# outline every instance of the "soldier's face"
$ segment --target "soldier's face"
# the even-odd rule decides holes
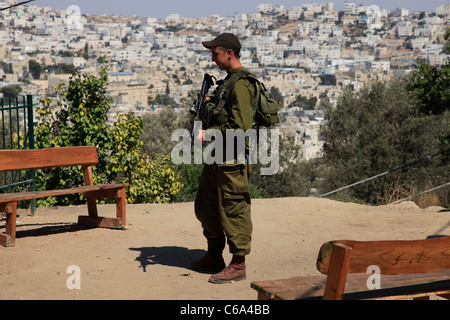
[[[212,61],[215,62],[219,69],[224,70],[229,70],[230,68],[230,63],[231,55],[229,51],[231,51],[232,50],[227,50],[220,47],[212,47],[211,49],[212,57]]]

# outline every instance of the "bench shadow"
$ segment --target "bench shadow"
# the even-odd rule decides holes
[[[17,225],[16,238],[36,237],[52,235],[65,233],[76,232],[83,230],[93,229],[91,227],[81,226],[76,223],[45,223],[43,224],[23,224]],[[4,226],[0,226],[0,232],[7,227]],[[25,230],[19,230],[22,228],[28,228]]]
[[[135,260],[141,263],[140,267],[143,269],[143,273],[147,271],[147,266],[154,265],[158,265],[156,264],[167,266],[184,268],[189,269],[191,262],[202,257],[206,254],[206,250],[194,249],[194,250],[182,247],[172,246],[165,247],[152,247],[134,248],[130,248],[131,251],[139,252],[139,256]]]

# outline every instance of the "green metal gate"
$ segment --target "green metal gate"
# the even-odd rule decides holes
[[[0,99],[0,149],[34,149],[34,128],[33,99],[32,94],[28,96],[14,99]],[[27,171],[5,172],[0,173],[0,193],[14,192],[22,190],[26,188],[32,191],[36,191],[35,170]],[[34,215],[36,210],[36,200],[31,201],[31,214]]]

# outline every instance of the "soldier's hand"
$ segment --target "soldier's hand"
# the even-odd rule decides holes
[[[199,130],[197,137],[196,135],[196,140],[202,144],[205,142],[205,132],[207,131],[203,130]]]

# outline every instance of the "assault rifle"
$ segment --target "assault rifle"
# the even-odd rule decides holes
[[[206,101],[206,97],[209,90],[214,84],[213,80],[215,77],[208,74],[205,74],[200,93],[199,92],[198,97],[191,108],[191,112],[194,116],[192,120],[193,123],[191,137],[193,142],[198,132],[198,127],[199,121],[201,121],[203,117],[204,109]]]

